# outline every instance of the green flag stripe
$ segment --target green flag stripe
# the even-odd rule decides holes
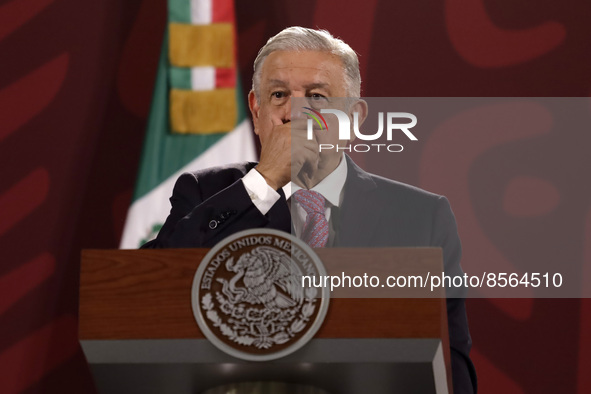
[[[184,23],[191,24],[191,0],[168,0],[168,21],[171,22]]]
[[[204,135],[180,135],[170,133],[169,110],[168,97],[169,93],[168,70],[168,31],[166,31],[162,46],[158,70],[147,128],[133,200],[139,199],[206,150],[220,139],[227,133]],[[236,95],[238,113],[237,124],[241,123],[246,117],[246,110],[242,93],[240,87],[240,79],[237,78]]]
[[[185,67],[176,67],[170,66],[169,69],[170,84],[171,88],[191,90],[192,88],[192,83],[191,68]]]

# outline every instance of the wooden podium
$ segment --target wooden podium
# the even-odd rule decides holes
[[[223,384],[245,381],[278,381],[316,386],[332,393],[452,393],[446,306],[443,290],[429,298],[332,298],[325,321],[313,340],[291,355],[270,362],[248,362],[231,357],[214,347],[201,333],[194,318],[191,306],[191,288],[195,270],[208,249],[169,249],[165,250],[83,250],[81,263],[79,333],[81,344],[94,375],[99,392],[112,394],[155,393],[195,394]],[[442,272],[441,250],[437,248],[393,248],[371,249],[349,248],[315,249],[330,274],[339,273],[348,265],[347,274],[388,275],[396,267],[417,267],[433,272]],[[359,289],[358,297],[372,297]]]

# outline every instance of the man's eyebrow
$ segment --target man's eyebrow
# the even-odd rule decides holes
[[[319,88],[323,89],[327,89],[330,85],[327,83],[322,82],[319,82],[315,83],[311,83],[303,86],[306,90],[319,89]],[[281,86],[284,87],[289,85],[284,81],[279,79],[269,79],[268,82],[269,86],[273,87],[277,86]]]
[[[320,82],[318,83],[313,83],[305,85],[303,86],[307,89],[305,90],[320,89],[325,89],[329,87],[330,85],[327,83]]]

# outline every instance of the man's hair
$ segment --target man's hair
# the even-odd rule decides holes
[[[342,62],[345,76],[345,80],[348,96],[357,98],[360,97],[361,81],[358,58],[356,53],[350,46],[340,39],[333,37],[327,30],[317,30],[301,27],[290,27],[283,30],[276,35],[270,38],[267,42],[260,50],[254,62],[254,66],[253,83],[252,88],[258,102],[260,99],[260,81],[263,64],[265,60],[272,52],[279,51],[321,51],[333,54],[339,57]]]

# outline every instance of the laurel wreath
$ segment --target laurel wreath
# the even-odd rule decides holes
[[[305,292],[305,302],[301,307],[296,319],[291,322],[289,328],[269,336],[262,334],[259,336],[253,336],[245,334],[241,335],[229,325],[224,323],[214,308],[214,304],[211,293],[206,293],[201,300],[203,309],[206,311],[205,315],[213,324],[213,326],[219,328],[221,333],[232,341],[241,345],[249,346],[253,345],[258,348],[263,348],[267,349],[273,346],[286,343],[304,329],[314,312],[315,308],[315,299],[317,292],[317,288],[307,288]],[[219,292],[217,295],[219,302],[227,301]]]

